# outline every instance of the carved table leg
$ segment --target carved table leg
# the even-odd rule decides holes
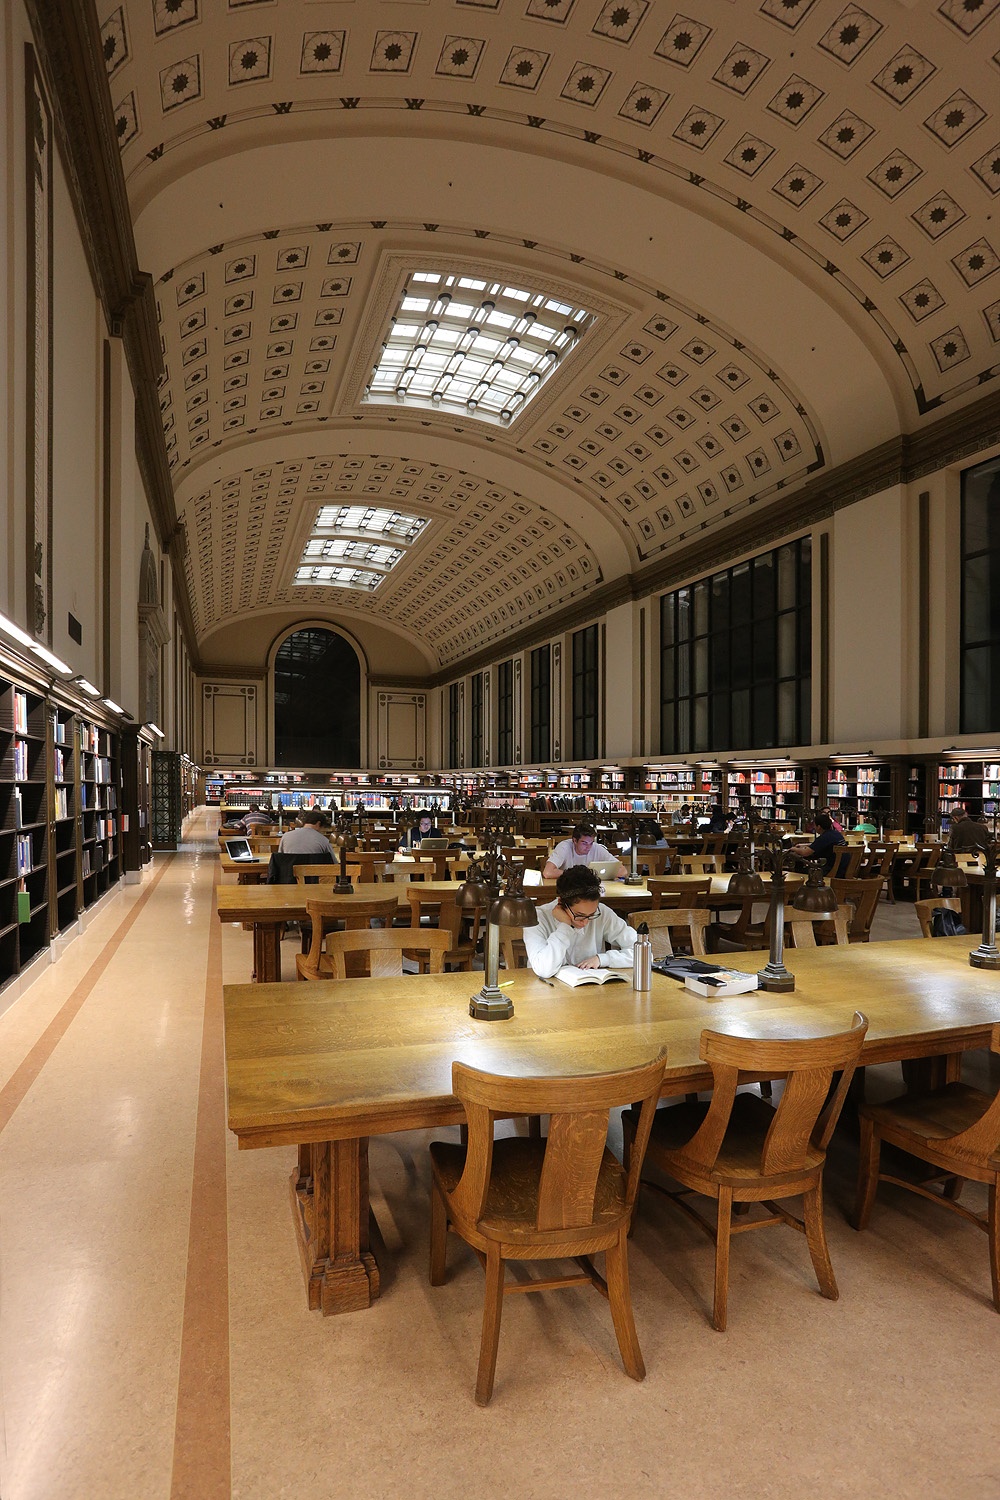
[[[300,1160],[291,1180],[293,1205],[310,1309],[322,1308],[324,1315],[366,1309],[379,1294],[379,1272],[369,1241],[368,1140],[364,1138],[316,1144],[300,1150]],[[310,1153],[308,1176],[304,1155]]]
[[[271,923],[255,923],[253,933],[253,975],[255,983],[272,983],[281,981],[281,960],[280,937],[283,924]]]

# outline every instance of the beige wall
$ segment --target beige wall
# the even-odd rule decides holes
[[[302,612],[294,611],[270,612],[229,624],[205,637],[199,645],[203,662],[212,665],[224,664],[234,670],[263,671],[276,639],[302,620]],[[336,625],[351,635],[361,647],[370,673],[374,677],[424,678],[432,668],[430,657],[415,644],[399,633],[361,619],[338,616]]]

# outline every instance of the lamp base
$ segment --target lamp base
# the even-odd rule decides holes
[[[646,878],[638,874],[629,874],[622,878],[622,883],[631,886],[642,886]]]
[[[764,970],[758,972],[758,988],[764,991],[782,993],[792,992],[795,988],[795,975],[783,967],[772,969],[769,964]]]
[[[472,1018],[489,1021],[510,1019],[515,1014],[512,999],[498,988],[491,986],[484,986],[482,990],[470,998],[469,1013]]]
[[[351,880],[347,877],[338,877],[334,884],[334,890],[339,894],[354,894],[354,886]]]
[[[990,948],[980,948],[970,952],[969,961],[971,966],[983,969],[994,970],[1000,970],[1000,951],[994,946]]]

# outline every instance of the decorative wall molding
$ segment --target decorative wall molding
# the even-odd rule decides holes
[[[426,692],[381,691],[376,694],[377,765],[381,770],[424,770],[427,763],[426,743],[427,735],[427,696]]]
[[[257,762],[258,691],[255,684],[230,682],[220,683],[202,682],[203,723],[201,763],[206,766],[254,766]]]

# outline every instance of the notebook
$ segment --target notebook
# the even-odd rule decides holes
[[[588,863],[588,868],[594,872],[600,880],[614,879],[617,875],[620,863],[617,859],[606,861],[592,861]]]
[[[235,838],[226,841],[226,851],[230,859],[240,861],[252,861],[255,857],[248,838]]]

